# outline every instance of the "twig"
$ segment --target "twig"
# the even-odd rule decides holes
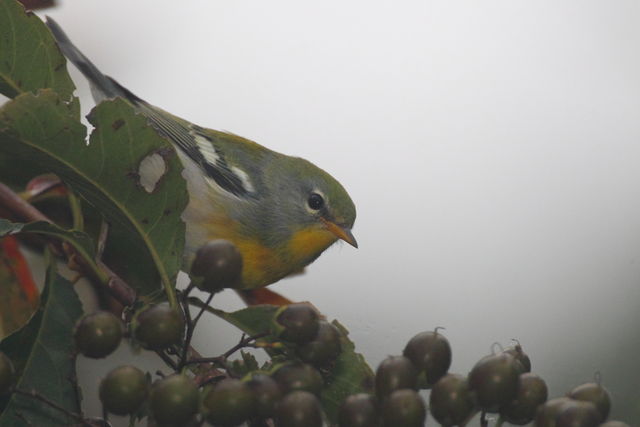
[[[210,293],[205,304],[200,309],[196,317],[192,319],[188,299],[190,293],[195,287],[195,283],[191,281],[187,288],[180,294],[180,302],[185,316],[186,324],[186,332],[179,363],[177,370],[181,370],[187,364],[188,352],[193,336],[194,331],[197,324],[204,312],[206,307],[211,303],[214,293]]]
[[[25,201],[8,187],[4,184],[0,183],[0,205],[7,207],[18,219],[26,221],[43,221],[50,222],[52,221],[34,207]]]
[[[254,348],[258,348],[252,343],[255,341],[268,335],[268,332],[264,332],[248,337],[243,334],[241,339],[238,343],[223,354],[219,356],[204,358],[194,358],[189,360],[186,364],[218,363],[226,361],[232,354],[241,349],[249,347]]]

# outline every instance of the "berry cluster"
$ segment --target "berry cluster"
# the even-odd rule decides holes
[[[539,427],[625,427],[624,423],[613,421],[605,422],[612,406],[609,394],[599,381],[578,386],[563,397],[547,400],[548,390],[543,379],[531,372],[531,360],[519,344],[493,353],[478,361],[467,376],[449,373],[452,357],[450,342],[438,329],[419,333],[409,340],[401,355],[389,356],[378,365],[372,384],[361,384],[360,393],[341,397],[335,418],[328,417],[323,406],[324,395],[332,382],[343,380],[332,372],[342,352],[344,332],[328,322],[309,304],[291,304],[275,310],[263,333],[250,337],[243,337],[236,346],[220,356],[202,358],[190,346],[190,340],[197,321],[209,303],[203,304],[197,316],[191,317],[188,300],[189,290],[196,286],[213,294],[236,283],[242,269],[242,260],[237,250],[229,242],[217,241],[206,245],[199,251],[192,268],[192,285],[182,292],[178,310],[166,304],[151,304],[125,309],[124,319],[103,310],[83,316],[76,325],[74,335],[77,351],[87,357],[102,358],[112,353],[125,337],[134,345],[158,353],[172,370],[170,374],[160,374],[156,380],[135,366],[120,366],[109,372],[99,385],[99,396],[106,413],[150,418],[159,427],[201,425],[205,422],[223,427],[245,424],[254,427],[320,427],[334,421],[341,427],[417,427],[425,425],[427,412],[442,426],[465,426],[480,412],[481,425],[489,425],[485,414],[498,414],[498,425],[506,422],[517,425],[532,423]],[[14,391],[15,372],[12,362],[0,352],[0,396]],[[247,347],[266,349],[272,359],[262,366],[244,351],[241,360],[229,361],[230,355]],[[428,390],[428,411],[421,390]]]

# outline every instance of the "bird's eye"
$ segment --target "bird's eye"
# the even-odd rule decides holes
[[[319,194],[315,193],[311,193],[308,199],[308,204],[309,208],[315,211],[317,211],[321,209],[324,205],[324,201],[323,197]]]

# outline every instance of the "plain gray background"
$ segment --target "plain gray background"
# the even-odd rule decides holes
[[[633,1],[333,1],[113,1],[83,0],[45,11],[59,22],[81,49],[104,71],[147,101],[203,126],[231,131],[281,152],[307,158],[336,176],[350,192],[359,210],[354,232],[360,244],[358,251],[344,244],[330,249],[301,276],[280,282],[271,288],[295,300],[308,300],[350,329],[352,339],[374,368],[387,355],[400,353],[408,339],[417,332],[443,325],[454,350],[452,372],[467,373],[496,340],[506,346],[517,337],[533,360],[533,370],[547,380],[553,398],[600,373],[614,400],[613,414],[632,424],[640,421],[638,355],[640,310],[640,3]],[[212,356],[223,352],[239,338],[237,331],[209,318],[196,338],[196,346]],[[85,383],[93,387],[99,376],[119,360],[117,356],[102,362],[80,361]],[[242,307],[233,293],[217,297],[216,306],[227,309]],[[91,106],[86,84],[73,69],[85,111]],[[84,397],[91,401],[93,391],[88,387]]]

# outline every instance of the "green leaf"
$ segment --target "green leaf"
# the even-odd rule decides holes
[[[72,285],[57,274],[51,262],[39,309],[24,327],[0,342],[0,351],[4,352],[15,364],[18,375],[17,389],[29,392],[34,389],[42,396],[71,412],[79,413],[80,409],[78,389],[73,381],[75,374],[75,358],[71,357],[74,352],[73,329],[77,320],[82,314],[81,304]],[[0,427],[32,425],[37,426],[69,426],[74,420],[59,411],[30,397],[14,394],[0,401]]]
[[[59,239],[68,243],[84,258],[90,261],[95,260],[95,253],[92,240],[85,233],[75,230],[66,230],[54,224],[42,221],[27,223],[14,223],[0,217],[0,237],[24,232],[29,233],[34,233],[51,236]]]
[[[348,331],[335,319],[332,324],[341,332],[340,337],[342,351],[329,371],[324,372],[325,384],[320,397],[325,412],[331,423],[337,423],[338,410],[340,405],[348,395],[357,393],[372,392],[373,386],[374,374],[361,354],[355,352],[355,345],[348,337]],[[237,327],[247,334],[252,335],[268,331],[269,326],[275,314],[279,307],[267,305],[258,305],[230,313],[211,308],[210,311]],[[273,337],[266,337],[267,341],[273,341]],[[272,350],[271,355],[276,354]]]
[[[154,277],[159,277],[171,301],[175,302],[173,283],[181,265],[185,228],[180,216],[188,201],[186,185],[181,175],[182,167],[173,148],[148,125],[146,118],[135,113],[130,105],[121,99],[103,102],[92,111],[88,119],[95,127],[88,146],[84,143],[85,128],[68,114],[69,106],[62,102],[57,94],[50,90],[42,90],[36,94],[24,93],[5,105],[0,111],[0,153],[10,153],[17,162],[34,163],[57,175],[99,211],[110,224],[110,241],[119,243],[117,252],[107,245],[106,261],[113,260],[113,252],[120,261],[111,265],[128,283],[144,296],[158,291],[158,284]],[[152,188],[142,186],[138,172],[140,165],[150,155],[164,164],[165,172]]]
[[[30,12],[26,12],[22,4],[15,0],[0,0],[0,93],[12,98],[22,93],[43,88],[51,88],[61,95],[62,99],[66,102],[72,101],[72,95],[75,87],[66,70],[66,61],[60,52],[51,34],[40,18]]]
[[[80,112],[78,99],[72,96],[75,89],[74,85],[68,74],[64,57],[60,52],[50,32],[39,17],[25,10],[21,3],[14,0],[0,0],[0,93],[12,98],[22,93],[43,88],[53,88],[70,106],[69,112],[74,118],[79,119]],[[0,153],[0,181],[14,188],[19,188],[25,185],[30,178],[41,173],[39,169],[18,164],[9,156]]]

